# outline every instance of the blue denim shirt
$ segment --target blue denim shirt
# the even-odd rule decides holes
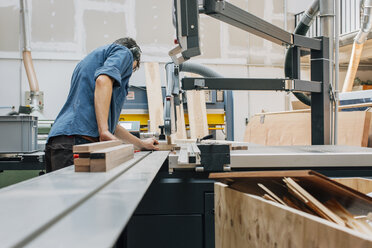
[[[108,120],[109,131],[114,134],[117,125],[122,107],[128,91],[128,85],[129,79],[132,73],[133,59],[132,53],[126,47],[116,44],[111,44],[97,48],[85,57],[76,67],[72,75],[70,91],[67,100],[55,121],[49,134],[48,138],[61,135],[84,135],[94,137],[99,137],[98,127],[95,113],[94,100],[95,82],[98,76],[103,74],[109,76],[114,82]]]

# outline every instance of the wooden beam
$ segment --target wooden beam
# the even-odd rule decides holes
[[[159,63],[151,62],[146,62],[145,65],[146,89],[148,103],[148,107],[150,122],[150,132],[156,132],[160,133],[159,125],[163,125],[164,122],[163,117],[163,100],[161,88],[161,81],[160,74]]]
[[[121,164],[133,158],[134,156],[134,150],[133,145],[130,145],[126,144],[124,145],[116,146],[93,152],[91,154],[90,171],[93,172],[104,172],[108,171]]]
[[[114,141],[107,141],[91,143],[86,144],[78,145],[73,146],[73,153],[89,153],[95,151],[100,150],[111,147],[120,145],[121,143],[122,145],[122,141],[116,140],[112,140]]]

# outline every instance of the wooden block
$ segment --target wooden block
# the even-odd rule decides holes
[[[146,90],[147,95],[148,105],[150,124],[150,132],[156,132],[160,133],[159,125],[163,125],[163,100],[161,88],[161,82],[159,64],[154,62],[152,63],[145,63]]]
[[[173,149],[175,146],[175,144],[168,144],[168,142],[166,141],[157,141],[160,143],[156,146],[158,147],[160,151],[168,151],[173,150]]]
[[[90,166],[79,166],[75,165],[75,172],[90,172]]]
[[[133,158],[134,156],[134,150],[133,145],[123,144],[125,145],[121,145],[113,147],[112,147],[97,151],[91,153],[90,170],[92,172],[104,172],[108,171],[121,164]]]
[[[280,205],[264,200],[260,197],[240,192],[220,183],[215,183],[215,248],[261,247],[276,247],[280,248],[295,247],[314,247],[323,248],[336,247],[345,248],[350,247],[357,248],[372,247],[372,240],[371,236],[365,235],[320,218],[283,205]]]
[[[113,140],[111,141],[107,141],[91,143],[86,144],[78,145],[73,146],[73,153],[88,153],[107,148],[120,145],[122,144],[122,141],[118,140]]]
[[[74,165],[77,166],[90,166],[90,158],[75,158],[74,161]]]

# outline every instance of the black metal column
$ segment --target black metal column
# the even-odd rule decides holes
[[[322,37],[322,49],[318,51],[316,50],[311,50],[311,81],[318,81],[322,82],[322,92],[318,93],[311,93],[311,125],[312,145],[323,145],[330,144],[330,98],[329,93],[330,89],[329,74],[330,73],[329,68],[329,39],[326,37]]]

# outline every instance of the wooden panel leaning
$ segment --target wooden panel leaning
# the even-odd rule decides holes
[[[257,196],[243,193],[237,190],[231,189],[226,185],[219,183],[215,183],[215,226],[216,248],[262,247],[275,247],[279,248],[296,247],[310,247],[327,248],[331,247],[344,248],[359,248],[372,247],[372,237],[323,219],[274,202],[265,200]]]
[[[133,158],[134,156],[134,148],[132,144],[125,144],[116,146],[93,152],[90,155],[90,172],[104,172],[108,171],[121,164]]]
[[[334,181],[316,172],[307,170],[291,171],[270,171],[211,173],[210,178],[219,181],[215,186],[215,209],[216,247],[334,247],[372,247],[372,227],[368,223],[372,210],[372,198],[340,183]]]

